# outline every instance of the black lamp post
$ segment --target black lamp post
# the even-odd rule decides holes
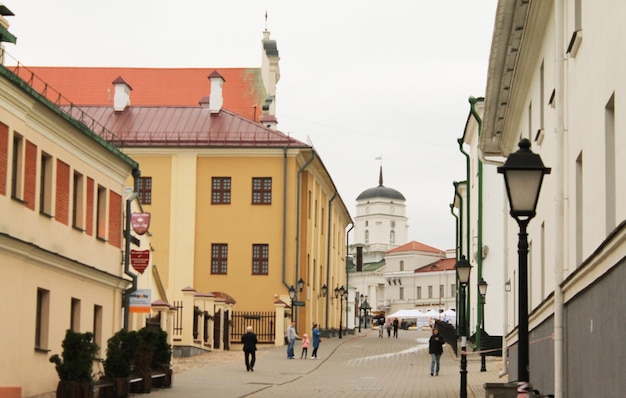
[[[363,312],[363,294],[362,294],[358,297],[360,297],[360,303],[361,303],[359,307],[359,323],[358,332],[361,333],[361,329],[362,317],[361,313]]]
[[[518,245],[519,279],[518,342],[518,382],[529,382],[529,351],[528,318],[528,243],[527,225],[536,214],[536,208],[544,174],[550,174],[551,169],[545,167],[539,155],[533,153],[530,149],[531,145],[529,139],[522,139],[519,143],[519,150],[509,155],[504,165],[498,168],[498,173],[503,173],[510,206],[510,214],[517,222],[520,227]]]
[[[291,301],[292,317],[292,321],[297,322],[296,317],[297,319],[297,311],[295,311],[294,303],[295,303],[297,296],[297,292],[302,292],[305,283],[303,279],[301,278],[300,278],[297,283],[297,287],[298,291],[296,291],[296,289],[293,285],[289,287],[289,296]]]
[[[343,285],[341,287],[337,288],[334,289],[335,298],[339,298],[340,302],[340,313],[339,332],[339,337],[341,340],[342,336],[342,319],[343,307],[342,307],[344,295],[347,293]]]
[[[482,277],[478,284],[478,289],[481,299],[481,312],[482,316],[480,340],[481,360],[481,366],[480,371],[485,373],[486,369],[486,359],[484,351],[484,347],[483,343],[485,338],[485,319],[484,306],[486,302],[486,295],[488,284]]]
[[[465,256],[461,256],[460,260],[455,264],[456,271],[461,289],[461,297],[460,301],[461,311],[461,349],[460,372],[460,398],[467,398],[467,364],[466,349],[467,331],[466,322],[467,324],[466,315],[466,288],[469,282],[472,265],[466,260]]]
[[[321,288],[321,295],[322,297],[326,297],[328,292],[328,289],[326,285],[324,284]]]
[[[367,301],[367,296],[365,296],[361,295],[362,303],[360,306],[360,311],[363,311],[363,319],[364,327],[367,328],[367,323],[368,311],[371,310],[371,307]],[[360,321],[359,328],[359,333],[361,330],[361,323]]]

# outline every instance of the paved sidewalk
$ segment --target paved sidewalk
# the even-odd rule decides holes
[[[173,387],[169,389],[154,389],[150,396],[156,398],[186,397],[193,398],[216,396],[221,398],[240,397],[264,398],[301,397],[458,397],[460,388],[460,361],[447,344],[441,360],[440,376],[430,376],[430,356],[428,352],[427,342],[430,332],[412,331],[399,331],[399,338],[377,338],[378,332],[373,330],[364,330],[359,334],[323,339],[318,354],[319,360],[286,359],[286,347],[262,348],[263,352],[258,359],[254,372],[246,372],[242,353],[240,362],[218,366],[194,368],[173,376]],[[481,398],[486,396],[482,387],[485,382],[505,382],[497,376],[501,369],[500,358],[487,357],[487,372],[480,372],[480,355],[468,355],[468,398]],[[296,343],[296,358],[299,358],[300,348]],[[241,349],[235,345],[232,349]]]

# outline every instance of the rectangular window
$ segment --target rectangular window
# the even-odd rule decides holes
[[[11,198],[22,200],[23,173],[23,160],[24,140],[21,136],[14,132],[13,142],[12,157],[12,169],[11,192]]]
[[[252,263],[252,275],[268,275],[269,253],[269,244],[253,244]]]
[[[35,349],[40,350],[47,350],[48,348],[49,313],[50,309],[49,307],[50,303],[50,292],[44,289],[38,288],[37,293],[35,335]]]
[[[0,195],[5,196],[7,193],[7,178],[9,154],[9,129],[7,125],[1,122],[0,123]]]
[[[576,266],[581,265],[583,253],[582,249],[583,245],[583,227],[584,223],[583,219],[584,199],[584,191],[583,186],[584,182],[583,175],[583,156],[582,151],[576,159],[575,172],[575,213],[576,217],[575,226],[576,256],[575,258]]]
[[[433,286],[431,285],[429,286],[428,287],[428,298],[433,298]]]
[[[418,299],[422,299],[422,291],[421,286],[417,286],[416,289],[416,298]]]
[[[51,155],[42,152],[40,162],[40,200],[39,207],[40,213],[50,216],[52,215],[52,198],[53,176],[53,161]]]
[[[451,284],[451,296],[449,297],[453,297],[456,289],[456,285],[455,284]]]
[[[211,269],[211,274],[227,274],[227,266],[228,248],[228,244],[212,244]]]
[[[74,170],[73,181],[72,206],[72,227],[82,230],[84,229],[84,179],[83,175],[75,171]]]
[[[606,223],[605,232],[607,236],[615,229],[617,220],[616,213],[617,191],[616,176],[617,172],[616,163],[616,154],[615,113],[615,95],[613,94],[610,98],[605,107],[605,142],[604,146],[605,158],[605,193]]]
[[[81,300],[74,298],[71,299],[70,318],[70,329],[75,332],[80,332],[80,316],[81,304]]]
[[[94,341],[98,346],[102,347],[102,328],[103,310],[102,306],[98,305],[94,305],[93,324],[93,329]]]
[[[400,260],[400,271],[404,271],[404,260]]]
[[[404,300],[404,287],[399,287],[399,298],[400,300]]]
[[[140,177],[138,183],[138,198],[141,204],[146,205],[153,204],[151,203],[152,185],[152,177]]]
[[[231,177],[212,177],[212,187],[211,204],[231,204]]]
[[[441,298],[445,297],[445,294],[444,285],[440,285],[439,293],[439,297]]]
[[[252,204],[264,204],[268,205],[271,204],[272,184],[272,177],[267,177],[263,178],[252,178]]]
[[[106,240],[106,213],[106,189],[98,184],[96,201],[97,199],[96,220],[96,230],[97,238],[102,240]]]

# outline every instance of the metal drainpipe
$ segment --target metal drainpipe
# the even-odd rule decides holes
[[[346,248],[345,261],[346,283],[346,292],[350,291],[349,290],[348,288],[349,286],[349,277],[348,270],[347,266],[348,266],[347,262],[349,246],[349,235],[350,231],[354,228],[354,224],[353,223],[346,233]],[[345,307],[346,315],[345,320],[346,318],[345,325],[347,331],[348,317],[348,301],[349,294],[346,298],[346,303]]]
[[[329,304],[328,297],[331,290],[329,286],[330,274],[330,256],[331,252],[330,248],[331,240],[331,206],[333,202],[337,195],[337,191],[336,191],[328,202],[328,210],[327,233],[327,248],[326,271],[326,278],[327,294],[325,298],[326,313],[325,316],[325,327],[328,331],[328,318]]]
[[[458,186],[464,182],[453,182],[455,189],[455,194],[459,201],[459,218],[458,231],[459,240],[458,247],[459,249],[456,255],[456,260],[458,261],[462,254],[463,246],[462,242],[463,234],[463,198],[458,191]],[[459,324],[461,316],[456,317],[457,326],[457,331],[461,330],[460,329]],[[456,286],[458,292],[460,286],[458,282],[458,278],[455,278]],[[460,307],[460,301],[456,301],[456,308],[459,309]],[[460,300],[459,294],[456,299]]]
[[[449,207],[450,207],[450,211],[452,215],[456,220],[455,225],[456,229],[455,234],[455,259],[457,262],[459,258],[458,254],[460,250],[459,227],[459,216],[457,216],[454,212],[454,204],[450,204]]]
[[[298,170],[297,177],[297,202],[296,204],[297,208],[296,219],[297,217],[296,234],[296,246],[295,261],[294,278],[294,282],[293,286],[297,288],[297,283],[299,272],[299,265],[300,231],[300,209],[301,211],[300,200],[301,174],[308,165],[314,160],[315,156],[315,151],[312,151],[311,158]],[[286,271],[285,264],[283,264],[283,283],[288,289],[290,286],[286,281]],[[297,323],[297,319],[298,311],[295,311],[292,307],[292,320]]]
[[[471,263],[471,258],[470,251],[471,247],[470,242],[471,242],[470,231],[470,225],[471,217],[470,219],[471,210],[470,206],[471,200],[470,188],[469,184],[470,178],[470,157],[468,153],[464,151],[463,146],[463,139],[459,138],[457,141],[459,145],[459,149],[462,154],[466,157],[466,187],[467,195],[466,199],[467,203],[466,205],[467,211],[466,219],[467,221],[466,244],[466,256],[467,260]],[[471,290],[467,288],[466,300],[466,304],[471,301]],[[469,325],[469,313],[466,313],[464,318],[467,323],[464,327],[467,328]],[[465,305],[466,311],[469,309],[469,305]]]
[[[283,164],[283,201],[282,240],[282,272],[283,284],[285,284],[286,274],[286,236],[287,202],[287,169],[288,163],[287,152],[288,148],[284,147],[283,150],[283,157],[284,155]]]
[[[483,230],[482,226],[483,218],[483,164],[480,156],[477,156],[478,164],[478,204],[477,233],[478,237],[477,242],[477,254],[476,258],[478,275],[476,280],[480,280],[483,276]],[[475,109],[475,104],[479,101],[483,102],[485,98],[480,98],[470,97],[469,100],[471,113],[478,125],[478,138],[480,138],[482,131],[482,120]],[[481,325],[483,325],[483,305],[477,305],[477,312],[476,337],[475,346],[478,342],[480,348],[480,343],[482,340],[482,330]]]
[[[554,365],[555,371],[554,390],[556,398],[563,398],[564,392],[564,299],[561,287],[565,271],[565,258],[566,254],[564,241],[565,225],[564,197],[565,171],[566,164],[564,160],[566,139],[565,134],[566,129],[565,102],[565,92],[566,88],[565,77],[565,46],[564,28],[566,20],[564,0],[556,0],[555,5],[555,28],[556,34],[555,41],[556,63],[555,67],[556,83],[556,126],[555,133],[556,143],[555,176],[556,191],[555,196],[555,234],[554,247],[556,248],[554,270],[555,274],[554,301],[555,310],[554,317],[554,323],[555,347],[554,351],[555,361]]]
[[[124,291],[123,301],[124,313],[124,329],[128,331],[130,319],[129,312],[130,295],[137,290],[137,282],[138,276],[134,273],[130,272],[130,254],[131,236],[130,232],[131,224],[130,220],[131,208],[131,202],[137,198],[138,194],[139,179],[141,175],[140,169],[133,169],[132,173],[133,179],[133,192],[126,200],[124,238],[125,236],[124,265],[124,274],[130,276],[132,279],[132,286]]]

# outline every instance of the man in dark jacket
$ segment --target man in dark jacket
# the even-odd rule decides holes
[[[256,359],[256,349],[257,339],[256,335],[253,331],[252,326],[248,326],[246,333],[242,335],[242,339],[243,349],[245,357],[245,362],[247,371],[254,371],[254,367]]]
[[[431,376],[438,375],[440,368],[440,358],[443,352],[444,338],[440,336],[437,328],[434,328],[431,336],[429,340],[429,354],[431,354],[431,370],[430,372]]]

